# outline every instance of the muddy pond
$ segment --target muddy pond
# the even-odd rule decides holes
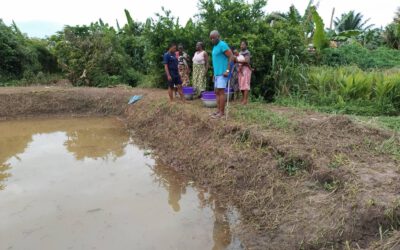
[[[0,249],[174,249],[241,249],[241,243],[235,235],[233,228],[238,222],[238,216],[235,210],[221,204],[215,196],[179,174],[155,161],[149,152],[136,146],[121,121],[116,118],[54,118],[50,119],[35,119],[0,122]]]

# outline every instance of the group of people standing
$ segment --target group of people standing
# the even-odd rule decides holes
[[[243,40],[240,45],[240,51],[236,50],[220,39],[220,33],[215,30],[210,33],[210,39],[213,45],[212,54],[213,77],[214,83],[214,90],[216,94],[217,102],[217,111],[211,114],[213,118],[220,118],[224,116],[225,112],[225,90],[228,85],[228,80],[235,93],[236,99],[239,92],[242,91],[242,104],[246,105],[248,101],[250,88],[252,69],[250,65],[251,55],[247,48],[247,42]],[[163,60],[165,71],[168,81],[168,92],[170,101],[173,101],[174,91],[177,90],[182,100],[184,100],[182,86],[186,86],[190,85],[190,74],[189,57],[181,44],[177,47],[175,43],[171,43],[168,50],[164,55]],[[196,51],[192,59],[193,65],[192,79],[191,83],[196,90],[196,94],[200,97],[202,92],[206,90],[207,84],[207,75],[209,67],[209,56],[204,47],[202,42],[196,43]]]

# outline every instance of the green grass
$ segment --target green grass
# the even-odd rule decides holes
[[[400,160],[400,146],[398,142],[394,136],[390,138],[377,147],[377,151],[381,153],[384,153],[389,154],[394,156],[395,158]]]
[[[398,116],[396,117],[377,117],[377,119],[378,123],[385,127],[396,131],[400,131],[400,117]]]
[[[317,112],[321,112],[333,114],[349,114],[354,119],[359,122],[370,124],[377,127],[391,130],[395,131],[400,132],[400,116],[374,116],[374,114],[380,113],[375,108],[368,105],[355,104],[346,106],[345,108],[341,108],[334,106],[321,106],[313,105],[309,103],[302,99],[296,98],[279,98],[275,103],[279,105],[298,108],[302,110],[309,110]],[[358,115],[363,114],[365,115]]]
[[[354,119],[362,123],[368,124],[382,128],[400,132],[400,117],[398,116],[380,116],[376,117],[364,116],[353,116]]]
[[[388,107],[383,110],[371,101],[365,101],[361,100],[349,102],[342,104],[338,103],[333,105],[315,104],[307,101],[301,98],[293,97],[280,97],[276,99],[275,103],[279,105],[291,107],[296,107],[302,109],[311,110],[321,112],[337,114],[344,114],[366,116],[381,116],[387,114],[385,113],[391,114],[395,113],[392,107]]]
[[[271,127],[281,129],[286,129],[284,130],[290,129],[293,125],[291,121],[286,117],[282,116],[271,111],[266,108],[265,104],[257,102],[255,103],[251,103],[245,106],[239,105],[241,106],[235,106],[231,108],[230,114],[234,119],[247,124],[255,125],[259,125],[266,129]]]
[[[328,167],[334,169],[344,166],[349,162],[346,156],[347,155],[341,154],[336,154],[328,165]]]
[[[45,74],[41,73],[28,79],[12,80],[10,80],[0,81],[0,87],[27,86],[35,84],[43,85],[47,85],[55,83],[59,80],[65,78],[60,74]]]
[[[340,182],[341,181],[334,180],[336,181],[329,182],[325,182],[323,185],[324,189],[329,192],[331,192],[335,191],[339,188]]]
[[[284,171],[289,176],[293,176],[297,174],[298,172],[306,170],[308,166],[306,161],[293,157],[289,157],[287,158],[282,158],[278,159],[278,168]]]

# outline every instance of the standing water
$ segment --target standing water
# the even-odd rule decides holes
[[[236,216],[234,212],[223,207],[213,195],[197,187],[174,171],[157,163],[142,150],[133,144],[127,131],[121,122],[114,118],[60,119],[9,121],[0,122],[0,249],[173,249],[240,249],[240,242],[231,234],[230,226]]]

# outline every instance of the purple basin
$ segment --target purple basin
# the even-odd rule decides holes
[[[203,103],[206,107],[210,107],[210,108],[218,106],[216,104],[216,96],[215,92],[211,91],[207,91],[209,92],[203,92],[202,94],[202,98],[201,98]]]
[[[192,87],[184,87],[182,88],[183,94],[185,94],[189,95],[194,94],[194,88]]]
[[[216,96],[214,92],[203,92],[202,95],[202,99],[209,100],[215,100],[216,98]]]

